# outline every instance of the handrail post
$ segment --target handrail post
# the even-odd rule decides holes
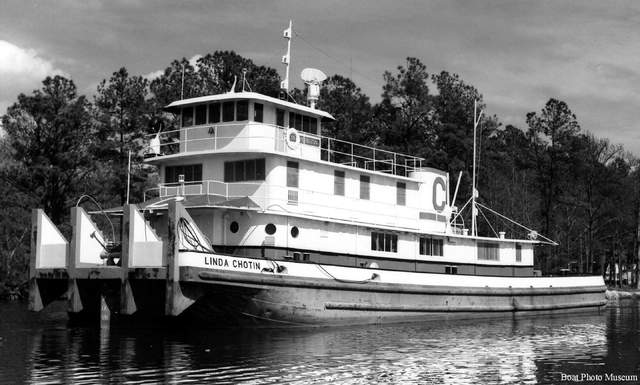
[[[351,143],[351,164],[354,168],[355,167],[354,160],[354,145],[355,144]]]

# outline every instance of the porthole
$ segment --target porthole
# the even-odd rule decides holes
[[[297,238],[299,234],[299,230],[297,226],[293,226],[290,231],[291,235],[293,238]]]
[[[239,229],[239,224],[235,221],[233,221],[230,225],[230,231],[233,233],[237,233]]]
[[[276,230],[276,226],[274,224],[270,223],[268,224],[267,224],[265,228],[265,232],[269,235],[271,235],[275,234]]]

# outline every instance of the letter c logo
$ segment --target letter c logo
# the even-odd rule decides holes
[[[432,202],[435,210],[440,212],[445,209],[446,202],[446,181],[441,177],[439,176],[434,179],[433,187]],[[445,198],[439,201],[438,201],[437,197],[438,187],[436,186],[441,186],[442,191]]]

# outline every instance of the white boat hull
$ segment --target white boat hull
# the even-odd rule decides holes
[[[184,288],[183,292],[195,301],[186,314],[196,314],[214,324],[229,325],[331,325],[408,322],[448,318],[470,318],[585,310],[598,310],[606,305],[604,281],[599,276],[579,277],[494,277],[451,275],[390,271],[375,269],[320,265],[314,263],[282,262],[199,253],[185,252],[180,255],[181,266],[180,280]]]

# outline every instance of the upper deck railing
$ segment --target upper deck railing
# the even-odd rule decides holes
[[[209,124],[163,132],[153,137],[147,151],[148,154],[155,154],[159,157],[181,153],[226,151],[231,152],[254,151],[272,151],[296,155],[303,159],[322,160],[354,167],[404,176],[408,176],[409,172],[420,170],[423,166],[424,159],[412,156],[379,149],[333,138],[299,131],[292,132],[291,129],[271,124],[248,122],[250,123]]]

